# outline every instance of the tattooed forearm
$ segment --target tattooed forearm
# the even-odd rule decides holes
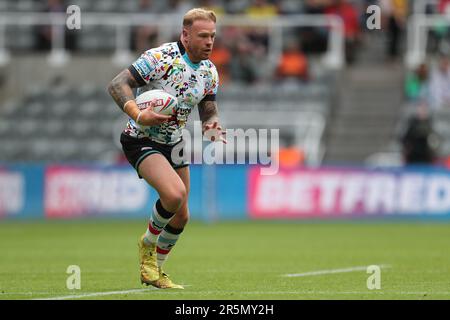
[[[206,101],[199,103],[198,107],[200,119],[204,125],[205,122],[206,123],[210,123],[218,120],[218,113],[217,102],[215,101]]]
[[[139,85],[127,68],[117,75],[110,83],[108,87],[108,91],[115,101],[119,107],[123,110],[124,105],[126,102],[135,98],[132,89],[139,87]]]

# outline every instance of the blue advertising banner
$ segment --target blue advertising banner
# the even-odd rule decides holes
[[[17,218],[38,218],[43,216],[43,195],[44,167],[37,165],[14,165],[10,166],[0,165],[0,217]]]
[[[426,167],[372,170],[365,168],[352,168],[338,167],[282,169],[275,175],[260,175],[258,167],[243,165],[191,165],[191,187],[189,199],[189,206],[192,219],[205,221],[247,219],[278,219],[282,218],[295,219],[316,218],[325,219],[348,218],[389,218],[450,219],[450,171],[444,168]],[[135,171],[127,165],[108,166],[90,165],[0,165],[0,218],[64,218],[110,217],[119,218],[147,218],[158,196],[156,192],[137,176]]]

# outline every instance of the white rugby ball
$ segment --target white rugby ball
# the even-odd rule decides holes
[[[153,111],[159,114],[168,115],[176,115],[177,110],[178,102],[177,98],[163,90],[157,89],[146,91],[138,96],[135,101],[138,106],[141,110],[145,109],[150,106],[152,100],[154,100],[156,104]]]

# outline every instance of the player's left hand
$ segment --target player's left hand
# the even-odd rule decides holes
[[[212,122],[214,123],[205,123],[203,126],[203,133],[205,137],[214,142],[215,141],[221,141],[226,144],[227,140],[225,138],[226,131],[224,130],[223,129],[217,121]]]

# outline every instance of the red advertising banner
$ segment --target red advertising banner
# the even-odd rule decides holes
[[[254,167],[249,170],[248,191],[248,210],[252,218],[305,218],[316,217],[321,218],[370,216],[407,215],[446,216],[450,215],[450,173],[445,170],[399,170],[339,169],[313,169],[281,170],[275,175],[260,175],[260,169]]]

